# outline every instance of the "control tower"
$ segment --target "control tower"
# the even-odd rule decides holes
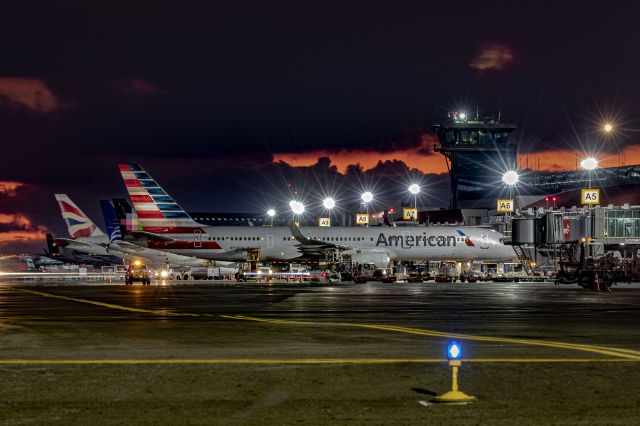
[[[510,134],[516,129],[515,125],[498,123],[492,119],[481,121],[477,119],[472,121],[465,113],[451,112],[447,123],[433,125],[432,130],[436,132],[440,144],[434,146],[434,151],[443,154],[446,159],[451,181],[451,191],[450,208],[495,208],[495,199],[503,195],[502,175],[507,171],[516,170],[517,162],[517,146],[509,141]]]

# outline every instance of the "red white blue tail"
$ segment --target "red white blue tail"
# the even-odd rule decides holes
[[[144,231],[159,233],[192,233],[194,229],[199,229],[200,225],[196,222],[158,185],[156,181],[137,164],[120,164],[119,169],[139,220]]]
[[[104,236],[105,235],[86,215],[66,194],[55,194],[62,216],[67,225],[69,234],[71,238]]]

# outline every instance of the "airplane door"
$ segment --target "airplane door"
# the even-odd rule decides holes
[[[274,246],[274,236],[272,235],[267,235],[267,248],[273,248]]]
[[[195,230],[194,233],[194,248],[198,248],[202,247],[202,231],[200,230]]]
[[[484,233],[482,233],[481,236],[481,241],[480,248],[483,249],[488,249],[489,247],[488,238],[488,234]]]

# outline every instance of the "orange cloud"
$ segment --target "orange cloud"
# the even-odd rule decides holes
[[[0,232],[0,246],[4,246],[16,243],[30,242],[35,241],[40,241],[46,239],[46,228],[42,227],[39,227],[35,230],[16,230],[12,231]]]
[[[43,113],[48,113],[57,111],[61,106],[59,101],[43,80],[32,78],[24,78],[0,77],[0,101],[4,101],[8,104],[28,109],[34,112]]]
[[[538,169],[538,163],[540,171],[559,171],[574,170],[580,167],[580,161],[586,157],[584,153],[575,151],[565,150],[546,150],[528,154],[529,168],[533,170]],[[622,151],[620,156],[617,154],[602,154],[597,156],[600,167],[616,167],[620,165],[620,159],[622,159],[624,164],[640,164],[640,145],[632,145],[627,147]],[[527,154],[519,154],[519,168],[524,169],[527,165]]]
[[[408,167],[418,169],[426,173],[442,173],[447,172],[447,167],[443,156],[438,154],[430,155],[433,145],[437,142],[432,135],[424,135],[419,147],[383,152],[359,149],[347,149],[331,151],[327,150],[318,150],[300,153],[278,153],[274,154],[273,162],[281,161],[295,167],[302,167],[314,165],[320,157],[327,157],[331,159],[332,165],[336,166],[339,172],[344,173],[349,165],[359,164],[365,171],[372,169],[381,161],[390,160],[396,160],[404,162]]]
[[[495,70],[499,70],[504,68],[512,62],[515,56],[511,48],[505,45],[498,43],[486,43],[482,45],[480,50],[477,55],[473,58],[469,64],[470,68],[480,71]]]
[[[27,186],[27,184],[21,182],[9,181],[0,181],[0,195],[4,195],[7,196],[12,197],[16,196],[16,192],[19,188]]]
[[[9,225],[16,226],[22,228],[31,228],[31,223],[30,219],[26,216],[22,214],[18,213],[16,214],[12,214],[0,213],[0,224],[5,225]]]
[[[396,160],[404,162],[408,167],[420,170],[424,173],[432,173],[439,174],[448,172],[447,166],[443,156],[439,154],[429,155],[422,155],[417,148],[404,150],[398,150],[384,153],[375,151],[357,150],[341,150],[337,151],[319,150],[300,153],[280,153],[274,154],[274,162],[281,161],[295,167],[307,167],[316,164],[320,157],[328,157],[341,173],[345,172],[348,165],[359,164],[365,170],[369,170],[375,167],[379,161]],[[527,167],[527,156],[528,158],[528,167],[533,170],[539,169],[543,171],[557,171],[576,170],[576,151],[564,150],[546,150],[528,154],[520,154],[518,158],[518,166],[521,170]],[[620,156],[624,160],[624,164],[640,164],[640,145],[633,145],[626,148]],[[618,153],[598,156],[600,167],[615,167],[620,165]],[[584,153],[577,153],[578,163],[585,157]],[[424,145],[419,149],[427,149]]]

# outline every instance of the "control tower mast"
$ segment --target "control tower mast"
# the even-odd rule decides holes
[[[496,122],[492,119],[482,121],[469,119],[465,113],[451,112],[447,124],[434,124],[431,129],[436,132],[440,144],[434,146],[434,151],[443,154],[446,159],[450,177],[451,193],[450,208],[467,208],[480,207],[491,208],[495,206],[495,201],[491,202],[491,194],[498,196],[502,185],[501,179],[504,172],[517,169],[517,146],[509,141],[510,134],[516,129],[515,125]]]

